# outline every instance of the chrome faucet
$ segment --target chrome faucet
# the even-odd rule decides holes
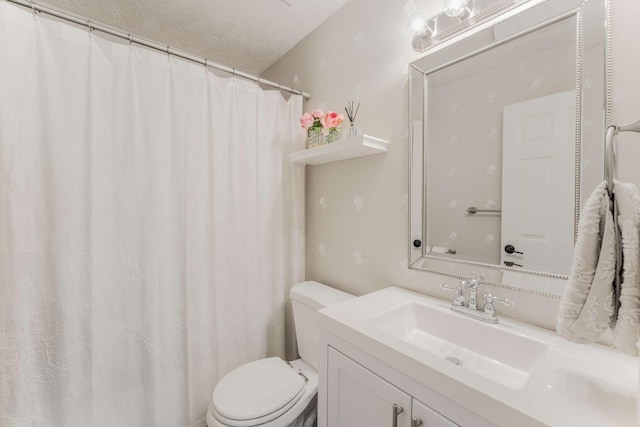
[[[476,277],[476,273],[474,271],[471,276],[468,280],[462,282],[466,282],[465,286],[469,289],[469,299],[468,308],[474,310],[478,310],[477,299],[477,291],[478,287],[484,280],[484,275],[481,275],[479,281]]]
[[[469,279],[463,279],[458,286],[453,286],[442,283],[441,288],[456,292],[450,309],[452,310],[484,322],[493,323],[499,323],[493,303],[496,302],[509,306],[515,303],[509,299],[496,297],[489,293],[484,295],[485,303],[482,309],[479,309],[477,302],[477,294],[479,285],[483,284],[484,280],[484,274],[478,280],[474,271]],[[464,306],[466,301],[463,292],[463,288],[469,288],[468,306]]]

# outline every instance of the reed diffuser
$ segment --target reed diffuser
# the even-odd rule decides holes
[[[348,136],[351,137],[362,135],[362,129],[356,126],[355,125],[355,121],[357,114],[359,110],[360,102],[356,107],[354,101],[349,101],[347,106],[345,107],[345,111],[350,122],[350,127],[348,132]]]

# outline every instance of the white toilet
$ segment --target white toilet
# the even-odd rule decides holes
[[[312,281],[308,281],[296,285],[290,290],[299,353],[302,358],[289,362],[276,357],[262,359],[240,366],[223,377],[216,385],[207,415],[208,427],[247,427],[251,426],[270,427],[313,427],[316,423],[316,397],[318,385],[317,367],[319,350],[318,337],[317,310],[355,297],[354,296]]]

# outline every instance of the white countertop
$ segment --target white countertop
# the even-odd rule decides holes
[[[462,369],[432,353],[426,352],[374,326],[372,321],[384,313],[411,302],[425,303],[439,310],[449,310],[449,303],[399,288],[392,287],[322,309],[319,324],[328,332],[354,345],[400,372],[425,384],[437,384],[437,391],[497,425],[513,426],[517,419],[518,426],[533,425],[597,427],[621,426],[637,426],[636,409],[638,393],[638,359],[602,346],[575,344],[564,340],[551,332],[522,323],[502,318],[499,325],[486,324],[486,328],[507,328],[510,332],[543,342],[549,347],[537,361],[526,384],[519,390],[507,387],[467,369]],[[490,399],[478,399],[478,393],[482,394]]]

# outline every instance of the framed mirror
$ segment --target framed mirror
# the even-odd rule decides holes
[[[562,295],[570,271],[581,205],[603,178],[603,145],[609,109],[607,48],[609,39],[608,4],[607,0],[548,0],[527,2],[464,34],[446,45],[437,46],[410,65],[409,126],[411,143],[410,160],[410,268],[463,278],[475,271],[484,274],[487,281],[496,286],[504,286],[552,296]]]

